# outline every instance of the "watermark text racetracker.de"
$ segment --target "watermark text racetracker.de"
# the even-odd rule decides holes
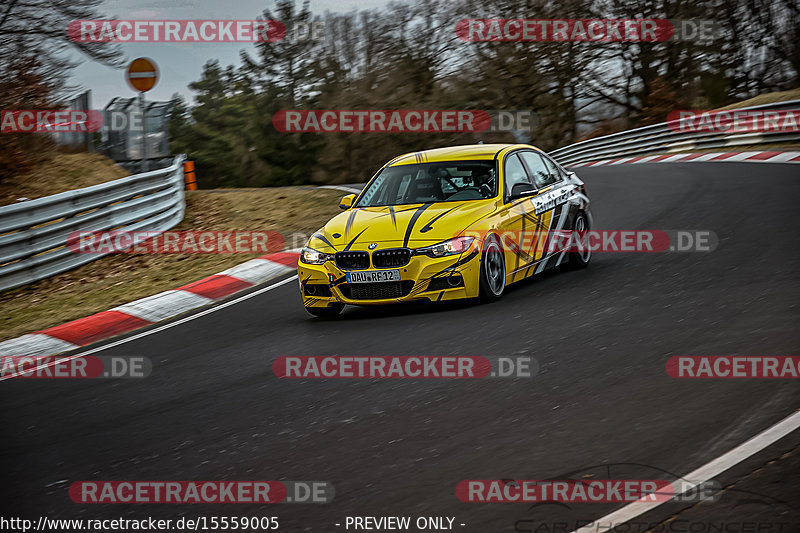
[[[522,250],[542,249],[545,253],[570,252],[646,253],[679,252],[712,252],[718,247],[719,239],[713,231],[707,230],[561,230],[542,231],[534,228],[529,230],[485,231],[468,230],[456,235],[473,239],[469,242],[474,246],[478,246],[491,234],[496,234],[505,250],[515,252]]]
[[[146,356],[87,356],[83,357],[35,356],[0,356],[0,378],[55,379],[61,379],[146,378],[152,373],[152,361]]]
[[[264,480],[231,481],[124,480],[98,480],[94,481],[74,481],[68,489],[69,498],[74,502],[80,504],[274,504],[282,503],[301,504],[328,504],[335,498],[335,489],[332,483],[327,481],[286,481]]]
[[[546,19],[524,18],[488,18],[486,19],[461,19],[456,25],[455,32],[458,38],[467,42],[586,42],[599,43],[622,42],[711,41],[721,33],[722,29],[714,20],[677,20],[654,18],[612,19]]]
[[[279,111],[273,115],[272,122],[277,131],[287,133],[395,133],[399,132],[416,133],[466,133],[520,131],[533,131],[539,123],[538,114],[531,110],[442,110],[420,109],[339,109],[314,110],[291,109]]]
[[[537,360],[530,356],[498,357],[489,358],[478,356],[280,356],[273,361],[273,371],[277,377],[289,379],[468,379],[491,378],[528,378],[536,376],[540,367]]]

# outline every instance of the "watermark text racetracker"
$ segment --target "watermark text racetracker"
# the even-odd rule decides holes
[[[420,133],[447,133],[525,131],[533,131],[539,123],[538,116],[533,110],[441,110],[419,109],[342,109],[310,110],[292,109],[279,111],[273,115],[272,122],[276,130],[285,133],[332,133],[336,132],[355,133],[386,133],[397,132]]]
[[[456,495],[460,501],[471,503],[523,503],[546,502],[632,502],[640,500],[658,502],[670,501],[675,494],[672,484],[664,480],[617,480],[613,479],[573,480],[495,480],[463,480],[456,486]]]
[[[493,378],[532,378],[538,373],[539,365],[535,358],[530,356],[501,357],[489,358],[477,356],[282,356],[273,361],[273,371],[277,377],[293,379],[464,379]]]
[[[667,124],[670,130],[681,133],[690,132],[747,133],[797,133],[800,129],[800,110],[792,109],[788,110],[747,110],[713,111],[678,110],[670,113],[667,118]]]
[[[796,356],[674,356],[669,359],[665,365],[667,373],[673,378],[686,379],[800,379],[800,357]]]
[[[113,230],[114,231],[78,231],[68,234],[67,246],[73,253],[96,254],[115,254],[119,253],[144,254],[244,254],[277,252],[284,248],[285,240],[283,235],[276,231],[163,231],[165,232]]]
[[[290,41],[297,42],[308,40],[322,40],[324,31],[324,22],[320,20],[309,22],[297,22],[287,25],[277,20],[235,20],[223,19],[193,20],[184,19],[180,20],[73,20],[66,30],[71,41],[82,43],[192,43],[237,42],[241,43]]]
[[[335,489],[332,483],[327,481],[278,481],[272,480],[220,481],[124,480],[104,480],[100,481],[74,481],[68,489],[69,497],[73,502],[81,504],[261,504],[294,503],[326,504],[332,502],[335,496]]]

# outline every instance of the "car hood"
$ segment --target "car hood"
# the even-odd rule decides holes
[[[495,202],[491,200],[478,201],[448,202],[377,207],[352,208],[334,217],[310,239],[309,246],[323,252],[330,253],[347,249],[362,250],[372,243],[379,244],[381,248],[410,246],[415,247],[437,243],[457,236],[475,222],[493,211]]]

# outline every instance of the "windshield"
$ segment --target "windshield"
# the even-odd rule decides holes
[[[495,197],[497,188],[495,161],[450,161],[448,162],[424,163],[386,167],[370,184],[357,203],[355,207],[370,207],[422,203],[480,200]]]

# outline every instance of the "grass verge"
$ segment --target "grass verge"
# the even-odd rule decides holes
[[[80,318],[141,298],[190,283],[261,255],[257,254],[136,255],[118,254],[102,258],[74,270],[22,287],[0,293],[0,341]],[[219,230],[278,231],[286,235],[288,248],[294,245],[288,235],[295,232],[309,234],[325,224],[329,218],[338,212],[338,199],[344,194],[340,191],[302,187],[261,189],[207,190],[187,192],[187,209],[185,218],[175,230]]]
[[[127,176],[128,172],[103,155],[97,154],[78,153],[72,154],[53,151],[29,173],[16,175],[0,182],[0,206],[16,203],[21,198],[34,199],[66,191],[95,185]]]

